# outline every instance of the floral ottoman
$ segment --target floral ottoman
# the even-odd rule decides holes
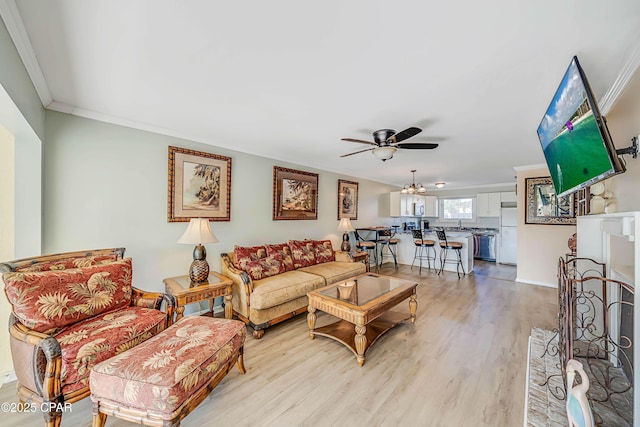
[[[108,415],[145,425],[178,425],[213,389],[226,375],[236,363],[240,372],[245,373],[243,362],[243,347],[246,335],[246,327],[242,321],[195,316],[190,316],[181,319],[163,332],[135,347],[94,366],[90,375],[90,387],[93,404],[93,426],[104,426]]]

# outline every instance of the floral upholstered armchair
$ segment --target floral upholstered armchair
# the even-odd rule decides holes
[[[59,426],[61,419],[60,403],[75,402],[89,395],[89,372],[94,365],[139,344],[165,329],[172,321],[174,300],[163,293],[144,292],[132,287],[132,263],[130,258],[123,259],[124,247],[89,251],[73,252],[18,260],[0,264],[6,297],[13,306],[9,324],[11,352],[18,383],[18,394],[21,401],[37,403],[43,408],[52,408],[44,413],[45,425]]]

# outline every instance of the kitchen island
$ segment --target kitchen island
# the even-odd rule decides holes
[[[464,271],[468,274],[473,271],[474,259],[474,241],[472,232],[462,231],[446,231],[447,240],[451,242],[458,242],[462,243],[461,255]],[[408,265],[413,263],[415,248],[414,240],[410,231],[396,233],[395,238],[399,240],[397,249],[398,263]],[[434,247],[436,259],[435,263],[436,269],[440,270],[440,249],[439,242],[435,230],[424,230],[423,235],[425,240],[432,240],[436,243]],[[444,270],[456,272],[456,264],[447,262],[444,266]],[[449,259],[455,259],[456,253],[450,249],[448,256]],[[427,267],[425,259],[423,260],[423,268]],[[415,266],[418,266],[420,260],[416,260]]]

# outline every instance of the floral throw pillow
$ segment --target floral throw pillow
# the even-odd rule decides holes
[[[288,242],[291,250],[295,269],[303,267],[311,266],[316,264],[316,254],[314,246],[312,241],[308,240],[301,241],[295,240],[291,240]]]
[[[333,261],[335,261],[335,254],[330,240],[325,240],[321,241],[312,241],[314,246],[316,258],[316,263],[318,264]]]
[[[130,305],[131,297],[132,269],[131,258],[120,261],[89,267],[39,272],[19,272],[3,273],[2,278],[5,284],[5,292],[15,315],[24,325],[38,332],[49,333],[63,327],[94,316],[101,313]]]
[[[246,265],[246,273],[254,280],[259,280],[282,273],[284,269],[282,261],[282,257],[278,254],[274,254],[254,261],[249,261]]]
[[[266,248],[263,246],[241,247],[236,245],[234,248],[234,263],[235,267],[241,270],[246,271],[247,263],[261,259],[267,256]]]
[[[270,244],[265,245],[267,251],[267,255],[271,256],[275,254],[279,254],[282,258],[282,263],[285,271],[290,271],[295,269],[291,249],[285,242],[281,244],[269,245]]]
[[[16,271],[27,272],[33,272],[55,270],[61,270],[86,267],[106,264],[117,260],[118,254],[113,254],[96,256],[92,256],[73,258],[50,262],[37,263],[35,264],[23,267],[17,268]]]

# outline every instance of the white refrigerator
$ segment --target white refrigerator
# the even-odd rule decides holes
[[[517,208],[502,208],[501,211],[500,236],[499,263],[504,264],[517,264]]]

